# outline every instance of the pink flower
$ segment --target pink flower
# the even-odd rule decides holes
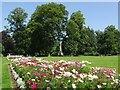
[[[34,85],[31,85],[31,89],[36,89],[37,88],[36,84],[32,84]]]
[[[53,75],[55,74],[54,71],[54,69],[51,70],[51,71]]]
[[[30,79],[26,81],[28,82],[26,83],[31,84],[32,80],[31,81]]]
[[[41,76],[44,77],[47,75],[44,73],[42,73]]]
[[[35,59],[30,59],[29,62],[38,63],[39,61]]]

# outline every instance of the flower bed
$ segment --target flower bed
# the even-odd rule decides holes
[[[119,87],[118,83],[118,79],[115,78],[116,74],[116,69],[111,68],[95,67],[90,67],[91,63],[87,61],[77,62],[79,61],[66,61],[62,60],[54,61],[50,61],[39,59],[34,59],[30,58],[20,61],[19,59],[18,61],[14,60],[12,62],[11,67],[14,73],[13,72],[16,82],[18,83],[18,87],[21,88],[27,88],[31,89],[42,88],[47,89],[58,88],[62,89],[69,88],[75,89],[76,88],[88,88],[92,90],[95,90],[99,88],[117,88]]]

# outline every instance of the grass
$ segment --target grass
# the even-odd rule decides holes
[[[1,90],[2,86],[2,57],[0,57],[0,90]]]
[[[96,66],[103,67],[112,68],[116,68],[117,72],[118,75],[118,56],[67,56],[65,57],[42,57],[45,58],[47,60],[80,60],[78,61],[86,60],[92,62],[92,65],[90,66]]]
[[[11,88],[11,81],[10,74],[8,66],[9,62],[4,56],[2,59],[2,88]]]

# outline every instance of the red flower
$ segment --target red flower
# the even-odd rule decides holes
[[[29,59],[29,62],[38,63],[39,61],[35,59]]]
[[[37,88],[36,84],[32,84],[34,85],[31,85],[31,89],[36,89]]]
[[[81,74],[81,72],[78,72],[78,74]]]
[[[22,66],[26,65],[26,62],[19,62],[19,65]]]
[[[44,77],[47,75],[44,73],[42,73],[41,76]]]
[[[27,80],[27,83],[30,84],[31,84],[32,80]]]

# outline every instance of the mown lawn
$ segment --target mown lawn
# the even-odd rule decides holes
[[[4,56],[2,59],[2,88],[11,88],[11,82],[10,73],[8,67],[9,62]]]
[[[116,68],[117,72],[118,75],[118,56],[67,56],[65,57],[42,57],[45,58],[47,60],[80,60],[78,61],[86,60],[92,62],[92,65],[90,66],[96,66],[103,67],[112,68]]]
[[[0,57],[0,90],[1,90],[2,86],[2,57]]]

